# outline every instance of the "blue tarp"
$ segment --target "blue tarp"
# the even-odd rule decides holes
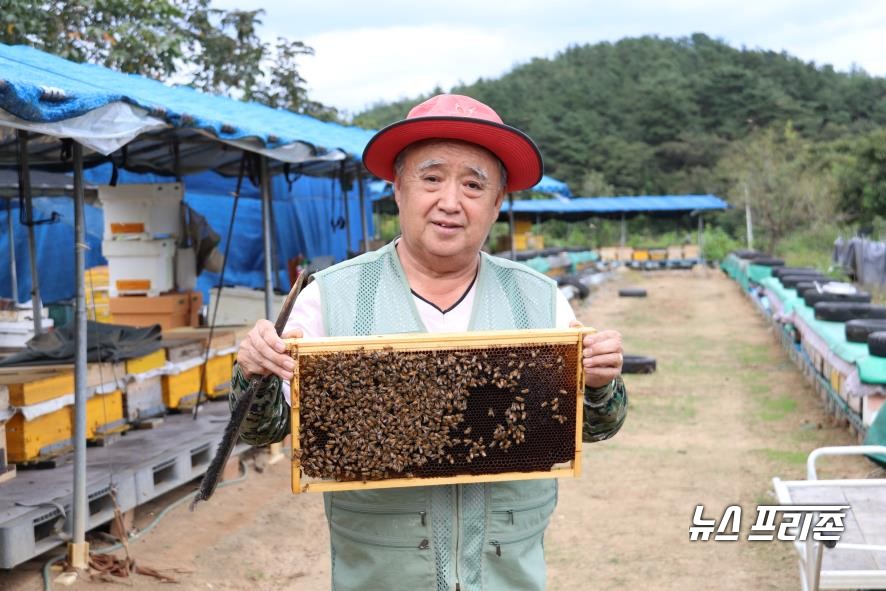
[[[275,176],[272,182],[275,248],[279,265],[277,285],[285,290],[289,287],[286,262],[301,253],[309,259],[321,256],[331,256],[337,261],[344,260],[347,254],[344,200],[338,180],[303,176],[293,183],[291,190],[283,176]],[[42,299],[48,303],[72,298],[74,294],[73,207],[71,198],[34,198],[35,219],[48,219],[53,211],[59,213],[59,223],[40,225],[35,228]],[[225,284],[264,288],[264,265],[260,191],[247,181],[243,181],[232,245],[226,270]],[[222,238],[219,250],[223,249],[229,226],[236,180],[209,172],[184,177],[186,203],[203,216]],[[19,301],[28,301],[31,287],[25,227],[19,224],[17,201],[13,200]],[[87,205],[87,268],[106,263],[101,254],[103,219],[101,208]],[[6,211],[0,208],[0,298],[11,295],[7,241]],[[359,213],[359,198],[355,186],[348,196],[352,250],[361,248],[362,234]],[[119,183],[174,182],[170,178],[149,174],[142,175],[120,171]],[[111,167],[105,166],[85,171],[86,181],[106,185]],[[205,293],[219,281],[217,275],[205,272],[198,278],[198,287]],[[367,204],[367,221],[370,237],[373,231],[371,212]]]
[[[297,142],[309,145],[319,151],[339,149],[358,159],[374,131],[324,122],[309,116],[200,92],[185,86],[170,86],[142,76],[121,73],[98,65],[72,62],[27,46],[11,46],[0,44],[0,108],[21,119],[32,122],[56,122],[79,116],[101,107],[120,101],[143,108],[152,116],[163,120],[173,127],[199,128],[225,140],[259,139],[266,147],[273,148]],[[60,91],[54,97],[46,89]]]
[[[713,195],[687,195],[681,196],[597,197],[592,198],[584,197],[569,199],[520,200],[514,202],[514,215],[520,214],[565,217],[587,217],[645,213],[652,214],[715,210],[724,210],[730,207],[728,203]],[[502,208],[502,214],[510,210],[507,201]]]
[[[558,194],[567,197],[572,197],[571,191],[566,183],[555,178],[544,175],[540,181],[530,190],[534,192]]]

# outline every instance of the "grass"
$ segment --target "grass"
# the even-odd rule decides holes
[[[787,396],[783,395],[773,398],[765,398],[760,400],[760,404],[757,414],[760,419],[767,422],[783,420],[797,409],[797,401]]]
[[[805,465],[808,453],[798,451],[792,451],[766,448],[755,450],[755,451],[762,454],[763,456],[772,461],[784,464],[793,465]]]

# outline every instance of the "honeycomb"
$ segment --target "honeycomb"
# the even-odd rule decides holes
[[[513,346],[397,351],[386,349],[299,355],[300,450],[296,451],[304,476],[343,481],[544,471],[574,459],[575,450],[578,349],[574,344],[534,344]]]

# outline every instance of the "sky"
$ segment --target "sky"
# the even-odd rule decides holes
[[[316,54],[300,59],[301,75],[307,80],[310,98],[355,115],[376,102],[417,96],[439,87],[446,90],[461,82],[470,83],[480,78],[496,78],[535,57],[551,58],[566,47],[645,35],[680,38],[700,31],[736,47],[785,51],[805,61],[832,65],[839,70],[861,68],[873,75],[886,76],[886,0],[544,0],[451,0],[426,4],[412,0],[331,0],[316,2],[293,2],[289,0],[265,0],[248,4],[249,9],[261,7],[265,10],[260,36],[272,43],[278,36],[304,41]],[[212,0],[215,7],[228,9],[248,7],[237,0]]]

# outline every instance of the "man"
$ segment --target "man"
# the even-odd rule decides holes
[[[550,279],[522,265],[480,253],[506,193],[529,188],[542,177],[542,159],[533,141],[520,131],[505,125],[491,108],[469,97],[441,94],[412,109],[406,119],[379,131],[364,150],[363,163],[375,176],[393,181],[402,235],[389,245],[320,272],[298,298],[283,336],[291,338],[417,332],[445,332],[490,329],[522,329],[579,326],[568,303]],[[542,543],[543,534],[556,505],[557,483],[553,479],[480,484],[385,489],[325,494],[325,508],[330,527],[333,590],[387,590],[488,591],[544,588],[546,575]],[[255,445],[281,440],[289,432],[288,387],[294,367],[270,321],[260,320],[240,345],[233,383],[232,401],[244,391],[247,375],[275,375],[253,404],[242,437]],[[602,330],[583,340],[583,363],[586,383],[584,440],[597,441],[610,437],[621,427],[626,411],[626,392],[621,378],[622,350],[620,333]]]

